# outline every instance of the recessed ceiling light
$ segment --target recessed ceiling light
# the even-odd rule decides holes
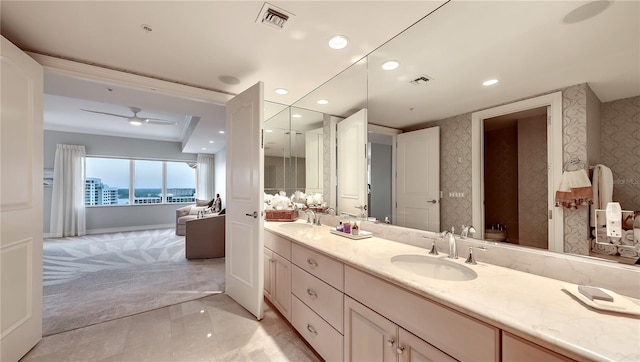
[[[134,126],[139,126],[143,123],[141,121],[137,120],[130,120],[129,123]]]
[[[217,133],[222,134],[226,133],[224,132],[226,131],[221,130]]]
[[[489,79],[491,80],[487,80],[482,83],[482,85],[487,86],[493,85],[499,82],[498,81],[497,79]]]
[[[329,101],[325,99],[318,99],[316,103],[321,105],[325,105],[329,103]]]
[[[398,68],[400,64],[399,62],[394,60],[390,60],[382,64],[382,69],[385,70],[393,70]]]
[[[348,44],[349,41],[347,37],[340,35],[335,35],[329,40],[328,44],[330,48],[339,50],[345,48]]]
[[[294,114],[293,113],[292,118],[300,118],[303,116],[299,114]]]
[[[222,75],[218,77],[218,81],[219,80],[224,83],[230,85],[236,85],[240,83],[240,80],[237,78],[233,76],[227,75]]]
[[[214,142],[215,141],[211,140],[210,139],[209,144],[213,144]]]
[[[279,89],[275,89],[275,93],[279,95],[284,95],[288,94],[288,90],[283,88],[277,88]]]
[[[206,150],[206,147],[202,147],[201,150],[204,150],[202,151]]]
[[[267,133],[271,133],[274,131],[270,129],[268,129],[263,130]]]

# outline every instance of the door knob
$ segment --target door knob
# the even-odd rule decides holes
[[[435,200],[426,201],[429,203],[436,204],[437,202],[437,200],[433,199]]]
[[[257,218],[258,216],[258,215],[257,211],[252,212],[254,213],[246,213],[245,215],[250,217]]]

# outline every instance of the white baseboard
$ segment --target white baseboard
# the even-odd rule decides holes
[[[116,228],[94,229],[90,230],[86,230],[86,235],[103,234],[110,233],[125,232],[147,230],[159,229],[170,228],[175,228],[175,223],[170,223],[168,224],[146,225],[138,226],[124,227]],[[43,233],[43,238],[51,238],[51,233]]]

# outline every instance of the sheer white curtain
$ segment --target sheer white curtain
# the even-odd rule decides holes
[[[52,237],[75,236],[81,236],[86,234],[84,180],[85,146],[69,145],[58,144],[56,149],[54,167],[54,175],[51,207],[50,234]]]
[[[213,187],[214,185],[214,172],[215,168],[214,161],[214,155],[206,154],[197,154],[197,174],[196,197],[197,199],[206,200],[211,200],[215,196]]]

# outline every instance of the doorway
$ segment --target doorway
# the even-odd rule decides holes
[[[548,239],[547,194],[548,190],[547,151],[547,106],[485,119],[483,123],[484,145],[484,161],[485,238],[495,241],[505,242],[544,249],[548,249]]]
[[[482,238],[486,239],[492,225],[487,222],[485,206],[485,188],[487,184],[485,177],[485,146],[484,126],[485,120],[514,113],[532,110],[538,108],[545,108],[547,116],[545,124],[546,128],[546,161],[547,177],[546,210],[535,217],[543,215],[547,218],[547,247],[549,251],[563,252],[564,246],[564,217],[562,208],[554,208],[554,188],[559,185],[562,172],[562,160],[563,156],[562,139],[563,132],[562,125],[562,92],[557,92],[540,96],[477,112],[472,113],[472,221],[474,225],[478,225]],[[532,216],[532,211],[518,207],[518,219]],[[520,162],[527,166],[526,159]],[[522,235],[518,231],[518,239]]]

